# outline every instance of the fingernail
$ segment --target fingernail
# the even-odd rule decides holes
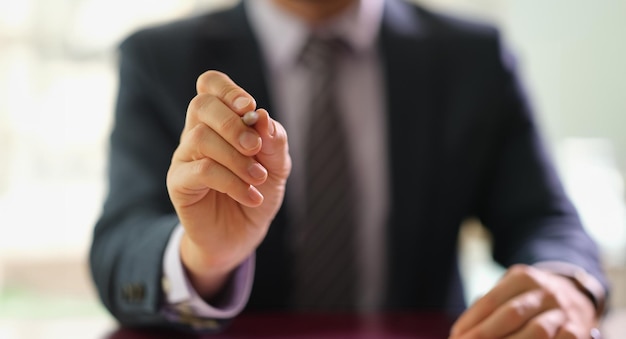
[[[254,186],[250,185],[248,191],[248,196],[255,202],[259,202],[263,200],[263,196],[262,195]]]
[[[260,143],[261,142],[261,138],[257,135],[256,134],[249,131],[245,131],[240,135],[239,140],[240,144],[244,149],[249,150],[256,148]]]
[[[234,108],[238,110],[241,110],[245,108],[251,103],[251,99],[250,99],[247,97],[238,97],[233,103]]]
[[[275,131],[275,129],[274,122],[270,119],[272,118],[270,118],[268,126],[268,132],[270,136],[273,136]]]
[[[262,165],[258,163],[255,163],[248,167],[248,173],[255,179],[263,179],[267,175],[267,171],[266,170]]]

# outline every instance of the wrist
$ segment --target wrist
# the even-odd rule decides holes
[[[217,296],[228,280],[236,265],[228,265],[222,260],[213,256],[207,255],[203,249],[196,245],[185,233],[181,239],[180,248],[180,258],[189,281],[200,296],[205,300],[209,300]]]

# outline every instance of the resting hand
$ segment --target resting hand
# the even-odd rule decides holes
[[[262,109],[257,110],[259,117],[255,125],[251,127],[243,123],[241,118],[245,113],[257,109],[253,98],[224,74],[214,71],[209,71],[198,77],[197,88],[198,95],[190,102],[180,143],[173,156],[167,177],[167,186],[170,197],[185,232],[181,242],[181,259],[195,288],[202,296],[209,297],[219,291],[231,271],[253,252],[263,239],[271,222],[282,203],[286,181],[291,169],[286,132],[280,124],[269,117],[268,112]]]
[[[506,338],[578,338],[589,339],[591,330],[596,324],[596,315],[594,306],[589,298],[580,291],[572,281],[567,278],[529,266],[518,265],[511,268],[497,285],[467,310],[457,321],[452,329],[451,339]]]

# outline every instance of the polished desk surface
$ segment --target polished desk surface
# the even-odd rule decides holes
[[[344,339],[359,338],[409,338],[424,339],[447,338],[449,331],[454,319],[441,314],[415,313],[374,314],[370,315],[336,314],[304,314],[282,313],[260,313],[256,314],[245,314],[238,316],[225,331],[217,335],[192,336],[174,332],[166,332],[162,330],[144,330],[120,329],[112,333],[108,339],[188,338],[295,338],[299,339],[310,338],[340,338]]]

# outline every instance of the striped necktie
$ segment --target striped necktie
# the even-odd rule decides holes
[[[301,61],[311,74],[310,103],[308,107],[308,117],[305,160],[305,210],[303,218],[297,229],[298,240],[295,252],[295,306],[302,310],[320,310],[343,311],[353,309],[355,304],[355,283],[357,274],[355,236],[355,187],[344,124],[339,109],[336,98],[336,84],[335,60],[339,53],[347,51],[346,45],[337,40],[324,40],[312,37],[306,45],[301,56]]]

